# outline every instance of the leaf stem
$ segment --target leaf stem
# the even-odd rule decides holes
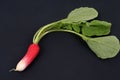
[[[85,41],[87,41],[89,38],[81,34],[74,31],[61,29],[53,29],[55,30],[51,30],[47,31],[39,37],[39,39],[38,43],[42,38],[43,37],[47,34],[53,32],[67,32],[72,33],[79,36],[80,37]]]
[[[48,30],[52,28],[52,25],[57,24],[55,23],[59,23],[57,22],[59,21],[48,24],[40,28],[35,34],[33,38],[33,43],[38,44],[40,40],[41,39],[43,34]]]

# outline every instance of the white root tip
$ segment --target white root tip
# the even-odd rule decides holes
[[[24,70],[26,67],[26,65],[24,61],[20,61],[17,65],[16,68],[13,68],[9,70],[9,72],[16,71],[20,72]]]
[[[24,60],[21,60],[17,65],[15,71],[22,71],[26,68],[26,64]]]

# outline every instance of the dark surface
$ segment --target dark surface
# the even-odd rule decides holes
[[[27,48],[32,41],[32,37],[39,27],[52,22],[66,17],[69,12],[74,9],[83,6],[93,7],[97,9],[99,11],[99,15],[98,19],[103,20],[109,21],[113,24],[112,29],[110,33],[116,35],[120,40],[120,11],[119,6],[120,8],[119,0],[7,0],[0,0],[0,80],[120,80],[120,54],[119,54],[114,58],[112,59],[102,60],[98,58],[94,54],[88,47],[84,41],[79,38],[79,37],[69,33],[55,32],[57,33],[51,33],[44,37],[39,44],[41,47],[41,51],[39,55],[35,60],[25,71],[21,72],[9,72],[10,69],[15,67],[17,63],[24,55],[27,49]]]

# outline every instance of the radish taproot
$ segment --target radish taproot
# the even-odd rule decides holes
[[[16,69],[11,69],[14,71],[22,71],[26,69],[35,58],[38,54],[40,49],[39,45],[37,44],[33,44],[35,43],[31,44],[28,48],[27,52],[23,58],[19,61],[16,67]]]

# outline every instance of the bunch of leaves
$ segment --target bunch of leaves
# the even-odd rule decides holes
[[[97,16],[98,18],[98,13],[96,9],[87,7],[81,7],[76,9],[72,11],[71,11],[67,17],[67,18],[54,22],[44,26],[38,30],[34,36],[33,41],[34,43],[38,43],[43,36],[51,32],[57,31],[61,31],[68,32],[75,34],[82,38],[88,45],[91,50],[100,58],[102,59],[111,58],[117,55],[120,49],[120,45],[119,40],[116,36],[113,35],[111,36],[107,35],[110,33],[111,26],[111,23],[106,21],[96,20],[92,20],[95,19]]]

